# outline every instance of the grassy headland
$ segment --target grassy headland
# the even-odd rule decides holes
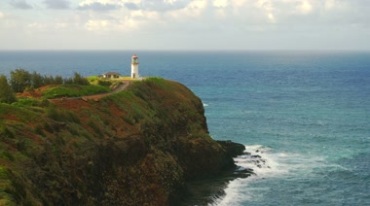
[[[179,83],[157,78],[150,78],[143,81],[134,82],[126,90],[112,94],[97,101],[85,101],[79,98],[64,98],[47,100],[51,97],[70,96],[78,95],[74,92],[75,86],[60,85],[58,89],[54,89],[56,95],[50,95],[53,86],[47,86],[39,90],[41,95],[26,96],[11,104],[0,103],[0,205],[173,205],[181,199],[181,192],[186,191],[186,181],[213,176],[233,167],[233,161],[222,146],[209,137],[202,102],[187,88]],[[89,88],[108,88],[109,86],[98,86],[90,84]]]

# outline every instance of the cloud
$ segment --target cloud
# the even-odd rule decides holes
[[[217,8],[221,8],[229,6],[228,5],[228,0],[214,0],[213,2],[213,6]]]
[[[329,10],[333,8],[334,8],[337,3],[336,0],[326,0],[325,3],[325,9]]]
[[[108,3],[105,4],[97,2],[94,2],[90,4],[85,4],[78,6],[78,9],[83,10],[87,10],[100,11],[105,12],[103,11],[108,11],[120,9],[122,6],[120,5]]]
[[[342,9],[345,2],[350,0],[249,0],[248,2],[244,0],[243,5],[239,6],[241,8],[250,2],[254,2],[254,6],[262,15],[263,13],[266,20],[271,23],[277,23],[288,24],[294,22],[298,22],[307,23],[307,21],[311,21],[311,22],[325,18],[341,12],[341,7]],[[256,14],[257,13],[250,8],[249,11]],[[243,1],[241,0],[234,0],[235,3],[241,3],[237,1]]]
[[[143,2],[142,7],[145,10],[158,11],[162,12],[164,11],[177,10],[185,8],[191,1],[189,0],[171,0],[173,1],[167,0],[163,0],[158,2],[157,0],[148,0]]]
[[[138,5],[134,3],[130,2],[124,4],[127,9],[132,10],[139,10],[140,9]]]
[[[123,7],[123,11],[111,12],[107,15],[103,15],[96,13],[89,14],[89,19],[85,20],[83,28],[92,33],[100,35],[112,34],[114,33],[123,34],[139,32],[139,33],[144,32],[144,33],[148,32],[155,33],[162,30],[159,28],[168,28],[165,26],[170,26],[173,22],[168,22],[163,13],[155,11],[141,10],[128,10]]]
[[[356,0],[72,0],[8,0],[4,2],[31,4],[36,9],[26,12],[14,12],[11,16],[9,10],[0,10],[0,30],[4,31],[12,24],[21,29],[13,29],[12,31],[28,32],[33,35],[37,34],[46,36],[52,34],[64,34],[68,36],[80,35],[82,39],[91,38],[86,45],[90,45],[95,37],[107,37],[107,42],[111,36],[115,36],[119,42],[126,44],[133,35],[147,40],[145,45],[165,44],[164,42],[172,41],[171,47],[176,48],[180,43],[176,44],[175,39],[183,40],[182,45],[190,47],[194,45],[216,47],[222,45],[228,48],[240,47],[237,42],[245,42],[246,47],[255,42],[262,42],[266,48],[275,46],[274,40],[279,40],[277,44],[289,43],[290,38],[298,41],[301,36],[312,39],[311,43],[315,43],[315,39],[323,38],[343,32],[363,34],[370,34],[370,13],[366,11],[370,5],[370,1]],[[48,3],[48,8],[72,8],[64,12],[56,12],[48,10],[44,5]],[[78,42],[71,37],[69,46],[78,47]],[[118,43],[111,41],[112,48],[118,47]],[[226,43],[226,39],[233,40],[230,45]],[[84,11],[77,12],[73,8]],[[343,35],[343,39],[347,36]]]
[[[330,27],[330,22],[341,21],[343,12],[340,8],[347,4],[355,5],[348,0],[82,0],[77,7],[82,10],[91,10],[99,12],[110,12],[103,15],[96,13],[81,13],[84,28],[90,31],[108,30],[125,31],[133,31],[135,30],[148,32],[165,31],[194,31],[198,30],[204,32],[208,30],[213,32],[218,31],[222,32],[227,30],[232,32],[251,31],[258,27],[257,31],[264,31],[288,28],[288,26],[302,28],[315,27],[319,24],[326,24]],[[361,0],[352,0],[358,2],[360,5]]]
[[[255,9],[261,10],[259,11],[262,13],[253,14],[259,17],[262,15],[264,19],[271,23],[275,23],[277,21],[276,16],[277,11],[278,9],[276,5],[275,6],[274,1],[268,0],[257,0],[254,5]]]
[[[168,11],[177,10],[185,8],[188,4],[192,2],[192,0],[143,0],[141,1],[126,1],[125,4],[126,8],[130,9],[131,10],[144,10],[153,11],[164,12]]]
[[[308,14],[312,12],[313,11],[313,7],[311,3],[307,1],[304,1],[300,2],[300,6],[299,4],[297,8],[302,14]]]
[[[48,7],[46,8],[53,9],[68,9],[70,5],[70,2],[67,0],[44,0],[43,3]]]
[[[209,5],[207,0],[193,0],[183,8],[178,10],[169,11],[169,14],[167,14],[171,17],[171,21],[173,19],[181,21],[188,20],[190,19],[192,22],[195,18],[199,19],[206,11]]]
[[[181,10],[187,8],[192,5],[201,4],[209,0],[85,0],[79,3],[78,9],[83,10],[106,11],[110,11],[122,9],[126,9],[130,11],[135,11],[140,10],[144,11],[165,12]],[[215,0],[216,6],[223,6],[229,0]]]
[[[268,13],[267,16],[268,18],[271,23],[275,23],[276,21],[275,17],[272,13]]]
[[[82,0],[84,1],[80,2],[77,8],[80,10],[90,10],[98,12],[105,12],[110,11],[119,10],[126,7],[126,4],[129,4],[130,7],[131,3],[135,5],[139,2],[142,0]]]
[[[104,30],[109,27],[110,29],[112,26],[111,22],[110,22],[106,20],[90,20],[85,24],[85,28],[90,31],[100,31]]]
[[[28,29],[33,30],[46,30],[48,27],[48,25],[44,23],[40,23],[34,22],[27,25],[27,27]]]
[[[246,2],[248,0],[231,0],[231,4],[235,7],[239,7],[243,6]]]
[[[14,8],[21,9],[32,9],[33,7],[24,0],[14,0],[10,2],[10,6],[11,4]]]

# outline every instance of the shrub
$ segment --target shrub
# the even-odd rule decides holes
[[[135,124],[135,120],[131,115],[127,114],[128,115],[123,116],[123,120],[131,125],[134,125]]]
[[[89,126],[93,129],[95,133],[101,136],[103,135],[103,133],[100,128],[101,127],[98,127],[94,121],[90,120],[89,120],[88,124],[87,122],[88,126]]]
[[[4,157],[9,160],[12,161],[16,160],[15,159],[13,155],[8,151],[3,151],[2,154],[0,152],[0,157]]]
[[[39,106],[40,104],[41,103],[37,100],[32,98],[19,98],[18,101],[12,104],[13,105],[21,107],[24,106]]]
[[[12,89],[8,83],[7,79],[4,75],[0,75],[0,104],[1,102],[6,103],[12,103],[16,101],[16,98]]]
[[[112,85],[112,82],[108,81],[98,80],[98,85],[104,86],[108,87]]]
[[[38,73],[37,72],[33,72],[31,76],[31,82],[32,88],[38,88],[45,85],[43,76],[42,76]]]
[[[53,133],[54,131],[51,125],[46,122],[45,122],[43,126],[46,131],[50,133]]]
[[[38,125],[35,127],[35,133],[41,135],[41,136],[45,136],[45,134],[43,130],[42,126]]]
[[[75,122],[73,123],[79,124],[81,123],[79,118],[73,113],[69,111],[66,113],[66,120],[70,122]]]
[[[52,119],[57,121],[68,122],[72,122],[78,124],[80,124],[80,120],[77,115],[69,111],[63,110],[59,110],[54,107],[55,106],[50,106],[46,111],[47,116]]]
[[[53,107],[49,107],[46,112],[48,117],[52,119],[57,121],[61,119],[61,115],[60,114],[55,107],[51,106]]]
[[[31,74],[27,71],[23,69],[16,69],[15,71],[11,71],[11,81],[10,79],[12,89],[16,92],[23,92],[27,87],[31,87]]]
[[[12,131],[10,130],[5,126],[1,126],[0,129],[0,136],[2,136],[8,138],[14,138],[14,135]]]
[[[89,85],[89,81],[85,78],[82,77],[79,73],[75,72],[74,75],[73,80],[73,84],[82,85]]]
[[[71,134],[74,136],[79,136],[79,131],[77,127],[73,125],[70,125],[68,128],[68,130],[70,133]]]

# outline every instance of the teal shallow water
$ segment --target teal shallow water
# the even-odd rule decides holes
[[[221,90],[209,99],[203,98],[206,104],[208,121],[211,132],[215,138],[227,138],[247,144],[249,152],[255,152],[257,146],[259,151],[265,151],[261,156],[265,159],[269,167],[255,168],[258,176],[244,180],[235,180],[226,191],[227,196],[215,205],[370,205],[369,193],[370,181],[369,176],[370,158],[370,109],[369,105],[370,99],[370,65],[367,57],[363,59],[343,54],[316,56],[307,56],[303,54],[297,58],[293,56],[286,56],[286,64],[281,63],[281,57],[277,54],[279,65],[271,59],[261,62],[262,68],[249,67],[247,63],[244,70],[238,71],[230,86],[220,84]],[[238,163],[247,167],[249,162],[240,158]]]
[[[238,164],[255,169],[257,176],[246,179],[238,179],[231,182],[225,190],[226,195],[216,200],[212,205],[364,205],[370,205],[370,124],[370,53],[348,52],[331,53],[327,52],[137,52],[140,59],[140,74],[160,76],[182,82],[200,96],[205,105],[208,124],[211,135],[216,139],[228,139],[245,144],[248,151],[260,155],[266,163],[258,168],[248,156],[237,158]],[[84,75],[100,74],[110,70],[128,74],[131,52],[0,52],[0,73],[8,74],[9,70],[19,67],[44,73],[68,76],[77,71]]]

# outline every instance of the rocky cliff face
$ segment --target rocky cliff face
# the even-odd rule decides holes
[[[62,99],[22,108],[11,105],[0,105],[0,137],[2,141],[0,147],[0,160],[3,164],[0,168],[0,204],[11,205],[174,205],[181,200],[183,192],[186,191],[186,183],[193,180],[215,176],[234,167],[232,157],[234,153],[230,151],[229,146],[223,146],[210,138],[201,101],[189,89],[178,83],[161,79],[152,78],[132,85],[125,91],[104,98],[98,101],[84,101],[80,99]]]

